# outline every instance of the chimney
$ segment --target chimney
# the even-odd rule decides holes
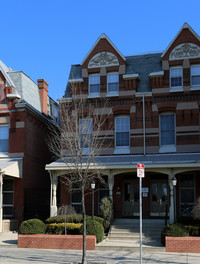
[[[46,115],[48,114],[48,83],[43,79],[38,79],[37,82],[38,82],[38,86],[40,93],[41,104],[42,108],[42,112]]]

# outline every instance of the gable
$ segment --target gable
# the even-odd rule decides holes
[[[186,22],[181,29],[169,45],[162,55],[162,60],[176,60],[188,58],[199,58],[200,56],[200,39],[199,37],[190,26],[189,26]]]
[[[102,34],[91,49],[84,59],[82,63],[82,68],[87,68],[104,67],[125,64],[126,59],[125,58],[114,45],[105,34]]]

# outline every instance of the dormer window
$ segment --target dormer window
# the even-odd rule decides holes
[[[108,73],[107,78],[107,89],[108,95],[118,95],[119,91],[119,77],[118,73]]]
[[[93,74],[89,76],[89,95],[92,96],[99,96],[100,94],[100,75],[98,74]]]
[[[194,65],[192,66],[191,67],[191,86],[200,86],[200,65]]]
[[[170,87],[173,89],[178,90],[175,88],[182,88],[183,84],[182,71],[182,67],[174,67],[170,68]]]

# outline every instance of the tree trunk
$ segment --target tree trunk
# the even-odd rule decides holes
[[[87,264],[86,253],[86,219],[85,204],[84,189],[85,188],[83,183],[82,188],[82,207],[83,223],[83,245],[82,260],[82,264]]]

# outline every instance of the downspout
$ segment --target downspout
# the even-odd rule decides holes
[[[146,140],[145,125],[145,97],[143,92],[143,138],[144,150],[143,148],[144,153],[143,153],[145,157],[146,153]]]

